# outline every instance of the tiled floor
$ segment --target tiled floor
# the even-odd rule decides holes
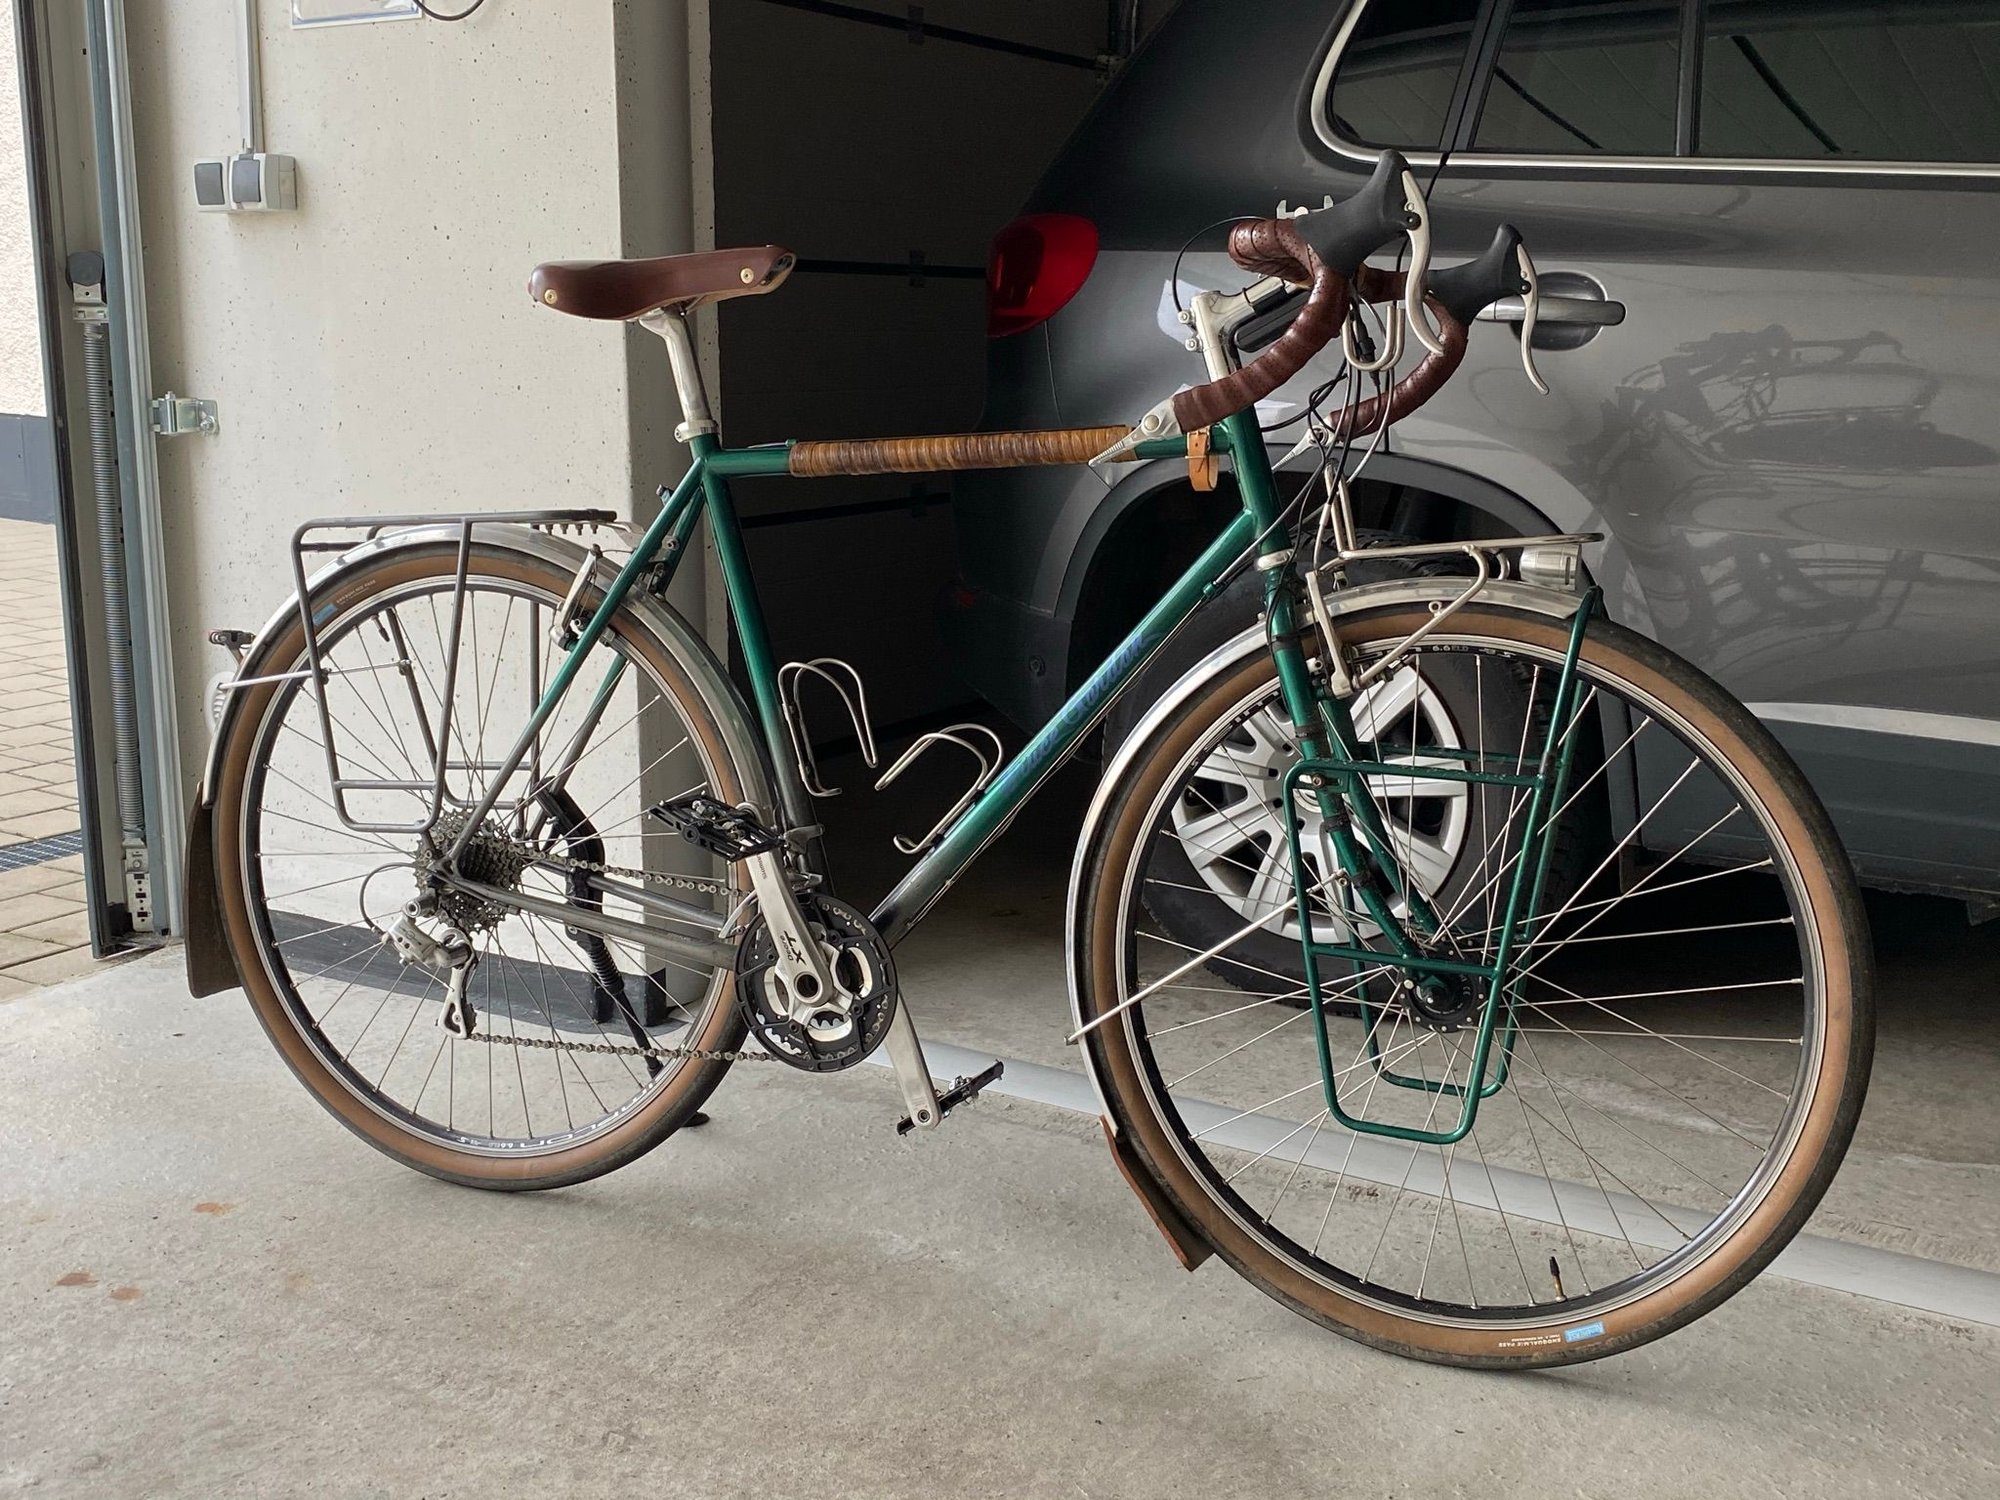
[[[52,526],[0,518],[0,850],[80,828],[54,535]],[[0,873],[0,1002],[91,968],[81,856],[73,855]]]

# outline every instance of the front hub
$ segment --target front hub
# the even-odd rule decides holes
[[[1479,1016],[1484,1000],[1483,985],[1470,975],[1430,974],[1419,976],[1405,976],[1398,985],[1398,997],[1414,1023],[1434,1032],[1445,1033],[1457,1031]]]

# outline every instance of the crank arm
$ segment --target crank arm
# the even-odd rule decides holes
[[[932,1130],[942,1121],[943,1111],[906,1003],[899,1000],[884,1045],[904,1098],[907,1114],[898,1127],[899,1135],[914,1129]]]
[[[831,1008],[846,1013],[854,998],[841,987],[821,946],[809,928],[786,873],[782,853],[768,849],[744,860],[761,916],[771,934],[775,969],[789,997],[787,1007],[800,1022],[817,1012]]]
[[[976,1101],[984,1089],[1000,1079],[1004,1073],[1004,1061],[997,1060],[988,1067],[970,1078],[961,1076],[938,1099],[938,1114],[940,1120],[959,1107]],[[899,1135],[907,1134],[917,1128],[912,1118],[906,1117],[898,1122],[897,1131]]]

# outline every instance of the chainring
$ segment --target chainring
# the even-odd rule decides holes
[[[856,997],[845,1017],[828,1008],[823,1022],[800,1022],[789,1015],[775,965],[775,948],[767,924],[760,915],[748,928],[740,942],[737,960],[737,1001],[749,1029],[776,1060],[808,1072],[837,1072],[862,1062],[880,1045],[895,1014],[899,994],[891,952],[866,917],[856,909],[825,895],[800,898],[810,929],[827,954],[836,976]]]

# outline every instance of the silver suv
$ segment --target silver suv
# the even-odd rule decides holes
[[[1693,658],[1747,702],[1797,756],[1830,808],[1864,881],[1962,894],[1983,915],[2000,899],[2000,165],[2000,4],[1993,0],[1596,0],[1184,0],[1102,99],[993,250],[989,428],[1128,421],[1202,373],[1175,316],[1175,292],[1242,281],[1221,253],[1218,222],[1353,193],[1383,146],[1399,147],[1430,176],[1441,263],[1478,253],[1510,221],[1534,248],[1551,301],[1533,338],[1548,398],[1521,379],[1517,327],[1477,329],[1463,373],[1368,464],[1360,499],[1375,530],[1420,539],[1598,530],[1608,537],[1587,559],[1613,616]],[[964,575],[942,608],[960,672],[1024,727],[1041,723],[1220,526],[1235,501],[1189,487],[1185,465],[1155,464],[1109,487],[1090,471],[1029,469],[967,476],[955,494]],[[1250,594],[1217,600],[1157,670],[1171,675],[1254,616]],[[1275,456],[1291,446],[1307,392],[1334,372],[1322,362],[1263,406]]]

